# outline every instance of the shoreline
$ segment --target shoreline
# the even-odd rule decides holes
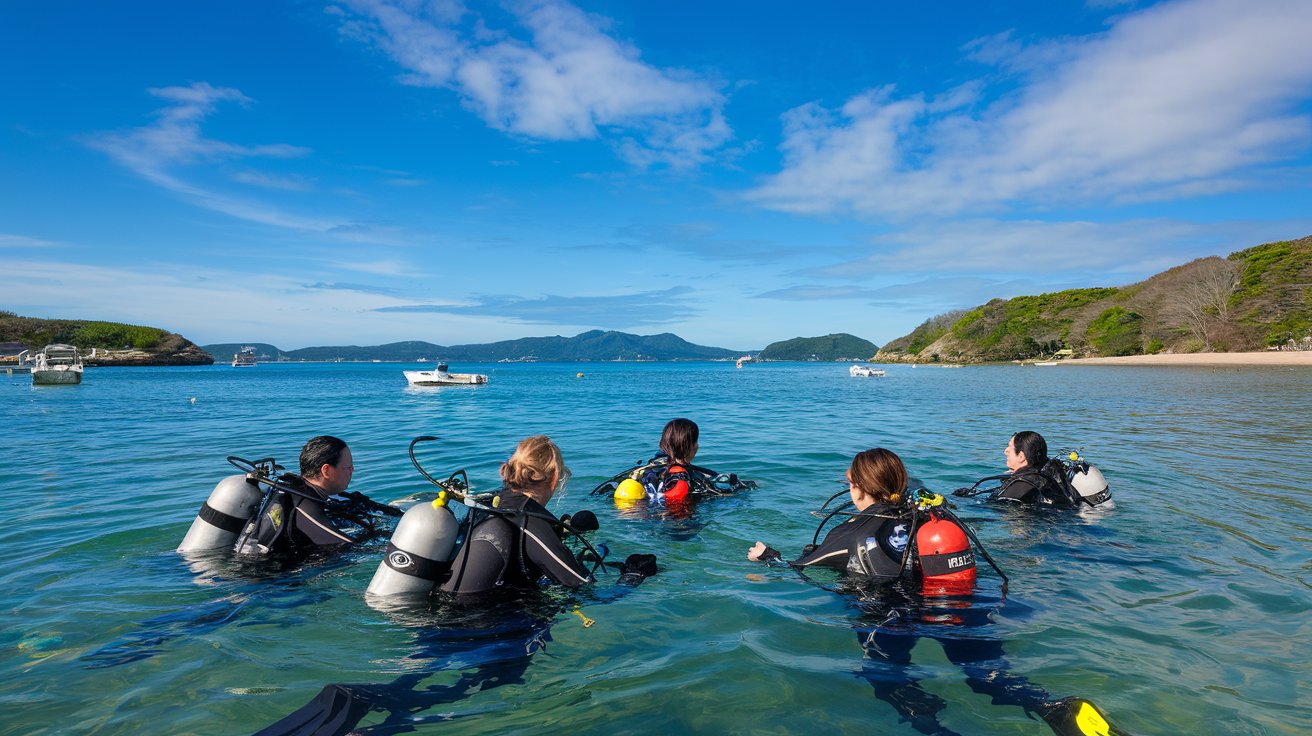
[[[1164,354],[1111,357],[1082,358],[1059,361],[1063,365],[1160,366],[1174,367],[1195,366],[1298,367],[1312,367],[1312,351],[1261,351],[1253,352]]]

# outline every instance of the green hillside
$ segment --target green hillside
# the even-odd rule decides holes
[[[877,353],[878,347],[873,343],[846,333],[839,333],[816,337],[799,337],[770,344],[756,357],[759,361],[814,361],[865,360]]]
[[[1088,288],[994,300],[968,311],[944,314],[927,321],[905,336],[889,342],[879,354],[879,360],[977,362],[1037,359],[1068,351],[1076,356],[1108,356],[1163,352],[1233,351],[1254,350],[1312,338],[1312,236],[1298,240],[1270,243],[1235,252],[1226,258],[1206,257],[1168,270],[1131,286]]]
[[[12,312],[0,310],[0,342],[15,342],[23,344],[29,350],[36,351],[48,344],[59,343],[74,345],[85,354],[94,348],[109,353],[109,357],[95,359],[99,364],[168,365],[197,365],[213,363],[211,357],[182,336],[159,328],[102,321],[36,318],[20,316]]]

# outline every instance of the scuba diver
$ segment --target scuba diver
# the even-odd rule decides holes
[[[982,478],[969,488],[956,489],[952,494],[961,497],[972,497],[988,493],[987,500],[1057,508],[1074,508],[1082,505],[1095,506],[1112,499],[1104,475],[1097,468],[1082,460],[1076,452],[1070,453],[1070,462],[1057,458],[1049,458],[1047,443],[1040,434],[1030,431],[1014,433],[1003,452],[1009,473]],[[999,486],[983,485],[992,481],[1001,481]]]
[[[244,555],[276,555],[295,559],[315,552],[336,550],[386,534],[385,518],[401,517],[401,509],[373,501],[359,492],[347,492],[354,471],[352,453],[344,441],[334,436],[315,436],[304,445],[299,456],[300,475],[285,472],[271,457],[251,462],[231,455],[227,461],[246,472],[220,481],[203,506],[177,550],[184,553],[225,548]]]
[[[684,506],[695,498],[726,495],[742,490],[757,488],[755,481],[739,479],[736,474],[723,474],[691,463],[698,451],[699,427],[694,421],[684,418],[676,418],[665,424],[659,444],[659,451],[652,459],[638,464],[614,476],[593,489],[592,495],[611,493],[616,503],[629,504],[644,499],[654,504],[666,504],[672,507]]]
[[[572,589],[595,580],[563,543],[557,528],[561,523],[544,507],[554,495],[563,489],[570,475],[559,449],[546,435],[527,437],[518,444],[513,455],[499,467],[504,487],[491,502],[500,513],[488,514],[474,522],[452,564],[449,576],[439,589],[462,597],[484,594],[507,587],[514,589],[536,586],[536,580],[544,577]]]
[[[257,736],[342,736],[348,733],[397,733],[413,730],[424,710],[465,698],[471,692],[520,681],[533,653],[546,646],[552,621],[564,609],[540,583],[543,579],[572,590],[596,581],[596,571],[618,567],[620,591],[595,597],[599,600],[615,599],[657,572],[655,555],[633,553],[620,566],[606,563],[606,545],[592,546],[582,534],[599,528],[594,514],[587,510],[557,518],[544,507],[564,486],[570,473],[556,444],[542,435],[525,438],[499,470],[505,486],[495,494],[470,494],[463,469],[441,482],[427,473],[414,456],[415,443],[438,439],[427,435],[411,441],[410,458],[423,477],[443,489],[433,502],[421,502],[407,509],[365,594],[370,605],[418,630],[419,651],[408,658],[429,662],[477,662],[452,685],[418,688],[432,671],[409,672],[386,684],[328,684],[305,706],[258,732]],[[458,523],[446,500],[453,495],[470,512]],[[378,725],[356,728],[370,710],[387,714]],[[414,614],[415,603],[441,612],[440,616]],[[574,539],[585,551],[577,555],[564,543]],[[574,607],[585,628],[595,623]]]
[[[864,617],[854,628],[868,660],[862,675],[869,680],[878,698],[890,704],[918,732],[940,736],[956,734],[939,723],[937,715],[948,703],[920,687],[910,655],[921,635],[940,641],[948,658],[965,672],[968,686],[1000,705],[1014,705],[1040,717],[1060,736],[1123,736],[1089,700],[1070,698],[1052,701],[1044,690],[1011,671],[1000,641],[971,632],[951,636],[948,626],[977,628],[989,625],[989,610],[973,607],[966,601],[975,589],[976,563],[972,544],[1003,580],[1002,592],[1005,597],[1006,579],[966,524],[955,516],[941,496],[907,488],[908,474],[900,458],[889,450],[876,448],[857,453],[847,473],[849,501],[827,513],[801,557],[787,564],[811,581],[804,570],[813,566],[828,567],[845,575],[845,584],[837,592],[857,594]],[[771,562],[783,559],[779,552],[759,541],[748,552],[749,560]],[[849,517],[816,543],[826,524],[838,514]],[[842,492],[826,501],[823,512]]]

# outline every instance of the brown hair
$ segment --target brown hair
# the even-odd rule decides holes
[[[672,461],[689,462],[696,449],[699,433],[698,425],[691,420],[684,418],[675,418],[665,425],[659,445],[660,449],[668,455]]]
[[[883,448],[872,448],[855,455],[850,468],[851,482],[866,494],[873,497],[877,503],[898,504],[902,499],[908,480],[907,472],[902,461],[895,453]]]
[[[554,474],[560,479],[566,478],[571,473],[564,463],[560,449],[545,435],[527,437],[519,443],[514,453],[500,468],[500,474],[507,487],[520,492],[545,491],[550,492],[555,490],[550,486]]]

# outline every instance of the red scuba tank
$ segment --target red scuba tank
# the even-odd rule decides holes
[[[666,482],[664,493],[666,503],[680,503],[687,500],[690,488],[687,478],[687,471],[682,466],[674,465],[667,470]]]
[[[942,596],[969,595],[973,592],[976,576],[976,565],[969,539],[963,529],[954,521],[931,514],[929,518],[918,527],[915,541],[923,577],[923,594],[927,596]]]

